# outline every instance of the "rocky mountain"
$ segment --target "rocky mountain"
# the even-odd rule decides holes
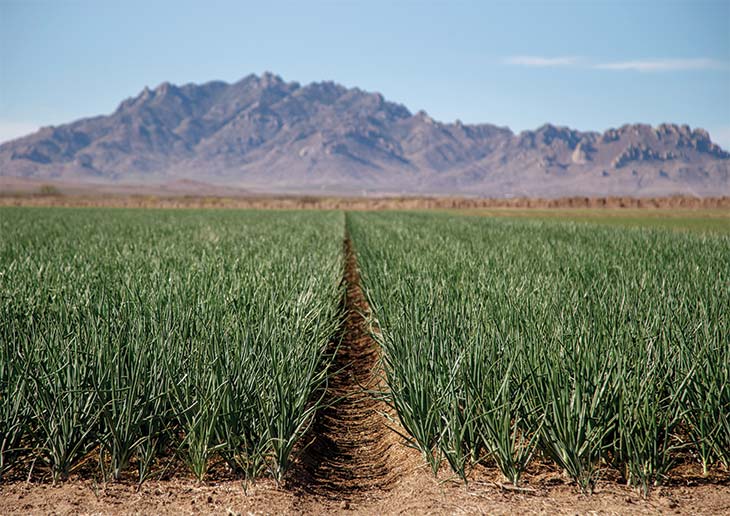
[[[235,83],[214,82],[177,86],[166,83],[122,102],[114,113],[43,129],[31,135],[0,145],[0,176],[111,184],[154,183],[191,180],[264,192],[355,194],[370,193],[454,194],[497,197],[510,196],[629,195],[648,196],[683,194],[702,196],[730,195],[730,154],[712,142],[706,131],[677,125],[627,125],[601,133],[585,132],[549,125],[517,134],[502,126],[439,123],[423,112],[413,114],[403,106],[386,100],[381,95],[326,82],[301,85],[268,73],[262,76],[250,75]]]

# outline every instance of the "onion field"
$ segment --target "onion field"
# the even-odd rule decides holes
[[[618,479],[645,492],[671,478],[677,463],[695,463],[705,474],[730,472],[730,234],[602,226],[554,220],[534,220],[407,212],[373,212],[0,208],[0,481],[29,478],[57,482],[74,475],[112,480],[187,475],[202,480],[228,475],[249,479],[266,476],[280,481],[293,471],[308,442],[322,411],[341,401],[329,391],[338,367],[376,367],[354,355],[342,355],[338,345],[346,343],[345,314],[358,314],[366,320],[375,351],[360,343],[361,352],[383,362],[385,392],[367,392],[390,404],[390,424],[436,474],[448,468],[467,483],[474,469],[493,466],[515,487],[536,463],[556,466],[584,492],[591,492],[602,478]],[[343,278],[357,278],[342,253],[345,239],[369,308],[348,307]],[[317,460],[324,460],[337,435],[330,433]],[[351,433],[368,440],[368,429],[357,427]],[[370,374],[350,373],[339,384]],[[355,418],[326,428],[348,428]],[[364,391],[354,383],[341,392]],[[354,456],[343,451],[333,463]]]
[[[494,463],[514,485],[537,453],[558,465],[585,491],[591,491],[597,478],[608,469],[644,491],[663,481],[678,458],[698,460],[704,468],[730,468],[730,238],[654,230],[604,228],[590,225],[440,215],[374,213],[350,215],[347,225],[359,259],[363,284],[374,314],[375,333],[383,349],[392,403],[412,442],[436,471],[446,461],[463,479],[477,463]]]
[[[40,209],[3,209],[0,213],[0,474],[43,475],[58,480],[85,466],[100,470],[105,478],[119,478],[128,471],[144,481],[160,455],[182,458],[191,473],[202,480],[212,462],[223,462],[242,475],[253,476],[266,472],[279,479],[291,463],[292,450],[318,410],[318,392],[325,383],[330,359],[325,350],[339,323],[343,215],[337,213],[156,211]]]

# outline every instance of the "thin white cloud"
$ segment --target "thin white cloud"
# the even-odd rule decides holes
[[[40,126],[37,124],[22,122],[8,121],[0,120],[0,143],[3,143],[7,141],[27,135],[38,130]]]
[[[531,67],[558,67],[573,66],[579,63],[580,59],[574,56],[546,57],[540,56],[512,56],[504,58],[505,64]]]
[[[723,69],[728,68],[728,64],[711,58],[694,58],[690,59],[666,59],[632,60],[594,64],[593,68],[606,70],[623,71],[654,72],[704,70]]]
[[[603,70],[620,71],[653,72],[684,71],[711,70],[721,70],[730,69],[730,63],[715,59],[703,57],[697,58],[669,58],[597,62],[575,56],[546,57],[542,56],[523,56],[507,56],[502,60],[507,65],[541,68],[569,67],[574,66]]]

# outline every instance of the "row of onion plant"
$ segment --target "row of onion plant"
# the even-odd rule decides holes
[[[330,361],[327,349],[340,321],[343,214],[325,213],[63,209],[1,209],[0,214],[0,474],[6,478],[20,475],[58,480],[90,469],[108,479],[134,475],[140,481],[165,471],[165,463],[186,464],[194,476],[203,480],[212,465],[249,478],[268,473],[279,480],[290,466],[299,443],[320,404]]]
[[[705,470],[727,471],[730,431],[730,237],[680,233],[664,230],[610,228],[572,223],[408,213],[360,213],[349,215],[346,223],[358,255],[363,281],[373,312],[373,333],[383,347],[391,401],[403,427],[435,472],[445,462],[465,480],[476,464],[495,463],[508,481],[516,484],[536,454],[556,464],[586,492],[591,492],[601,475],[610,470],[644,492],[667,479],[676,461],[692,456]]]

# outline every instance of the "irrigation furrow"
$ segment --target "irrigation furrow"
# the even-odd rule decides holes
[[[299,486],[310,494],[343,501],[355,499],[369,491],[386,488],[394,481],[395,475],[390,450],[397,443],[396,434],[389,429],[383,415],[388,409],[387,405],[373,393],[383,389],[383,378],[378,372],[380,349],[368,332],[366,317],[370,310],[361,288],[357,263],[350,240],[346,239],[344,245],[345,261],[345,318],[332,366],[333,372],[326,395],[326,408],[319,413],[305,441],[309,443],[301,462],[301,469],[297,474]]]

